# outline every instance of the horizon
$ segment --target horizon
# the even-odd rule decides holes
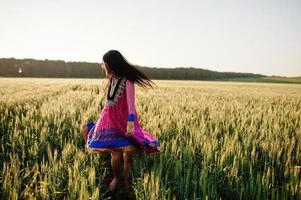
[[[279,76],[277,75],[269,75],[257,73],[247,72],[228,71],[219,71],[213,70],[209,68],[200,67],[188,66],[178,66],[172,67],[174,66],[168,67],[164,67],[150,66],[146,66],[138,65],[141,67],[158,68],[166,68],[170,69],[179,68],[192,68],[206,70],[223,73],[228,73],[226,72],[233,73],[246,73],[257,74],[267,76]],[[74,60],[68,61],[60,59],[50,59],[44,58],[46,59],[30,58],[24,58],[6,57],[0,57],[0,61],[2,59],[12,59],[23,60],[30,59],[42,61],[47,61],[45,60],[52,61],[58,61],[71,62],[88,63],[99,63],[100,65],[100,62],[96,62],[82,61],[72,61]],[[280,76],[282,77],[286,77],[290,78],[301,77],[301,76]]]
[[[147,67],[167,68],[190,67],[222,72],[251,73],[272,76],[300,77],[301,73],[301,25],[298,20],[301,19],[301,1],[291,0],[283,2],[265,1],[197,1],[191,0],[183,2],[179,1],[102,1],[92,0],[86,3],[78,1],[64,0],[59,2],[51,1],[42,2],[35,0],[24,2],[19,2],[15,0],[5,0],[0,2],[2,9],[0,22],[3,28],[0,34],[0,57],[6,58],[46,60],[62,60],[66,62],[95,62],[100,63],[103,54],[110,49],[118,49],[128,61],[134,64]]]

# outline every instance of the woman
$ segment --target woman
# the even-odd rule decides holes
[[[113,191],[116,187],[120,179],[119,169],[122,158],[124,162],[123,170],[124,169],[125,186],[128,190],[128,185],[130,170],[133,160],[132,155],[134,152],[141,151],[147,153],[159,152],[159,142],[154,136],[154,135],[141,128],[135,104],[135,83],[144,88],[152,88],[152,84],[154,84],[149,78],[126,60],[118,50],[111,50],[104,54],[103,59],[102,67],[108,80],[105,90],[106,96],[106,102],[105,106],[101,112],[99,118],[96,123],[90,122],[83,127],[83,134],[89,151],[100,153],[111,153],[111,161],[114,177],[109,186],[109,190]]]

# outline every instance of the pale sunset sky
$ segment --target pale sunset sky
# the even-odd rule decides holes
[[[229,0],[120,0],[37,0],[0,0],[0,59],[9,57],[75,61],[101,62],[103,53],[111,49],[117,49],[132,63],[143,66],[156,67],[195,67],[224,72],[224,71],[258,73],[266,75],[301,76],[301,0],[243,0],[239,1]]]

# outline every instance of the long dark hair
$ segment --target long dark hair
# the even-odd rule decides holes
[[[103,59],[102,68],[105,74],[106,78],[110,78],[106,85],[105,90],[107,90],[112,77],[114,76],[118,78],[120,77],[124,77],[134,83],[136,83],[140,86],[146,89],[148,88],[152,88],[155,83],[151,80],[142,72],[134,65],[129,63],[118,50],[110,50],[103,55]]]

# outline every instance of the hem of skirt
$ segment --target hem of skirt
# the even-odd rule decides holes
[[[102,148],[97,148],[87,147],[88,152],[93,153],[110,153],[114,151],[125,152],[134,152],[138,150],[138,148],[132,145],[124,147],[118,147]]]

